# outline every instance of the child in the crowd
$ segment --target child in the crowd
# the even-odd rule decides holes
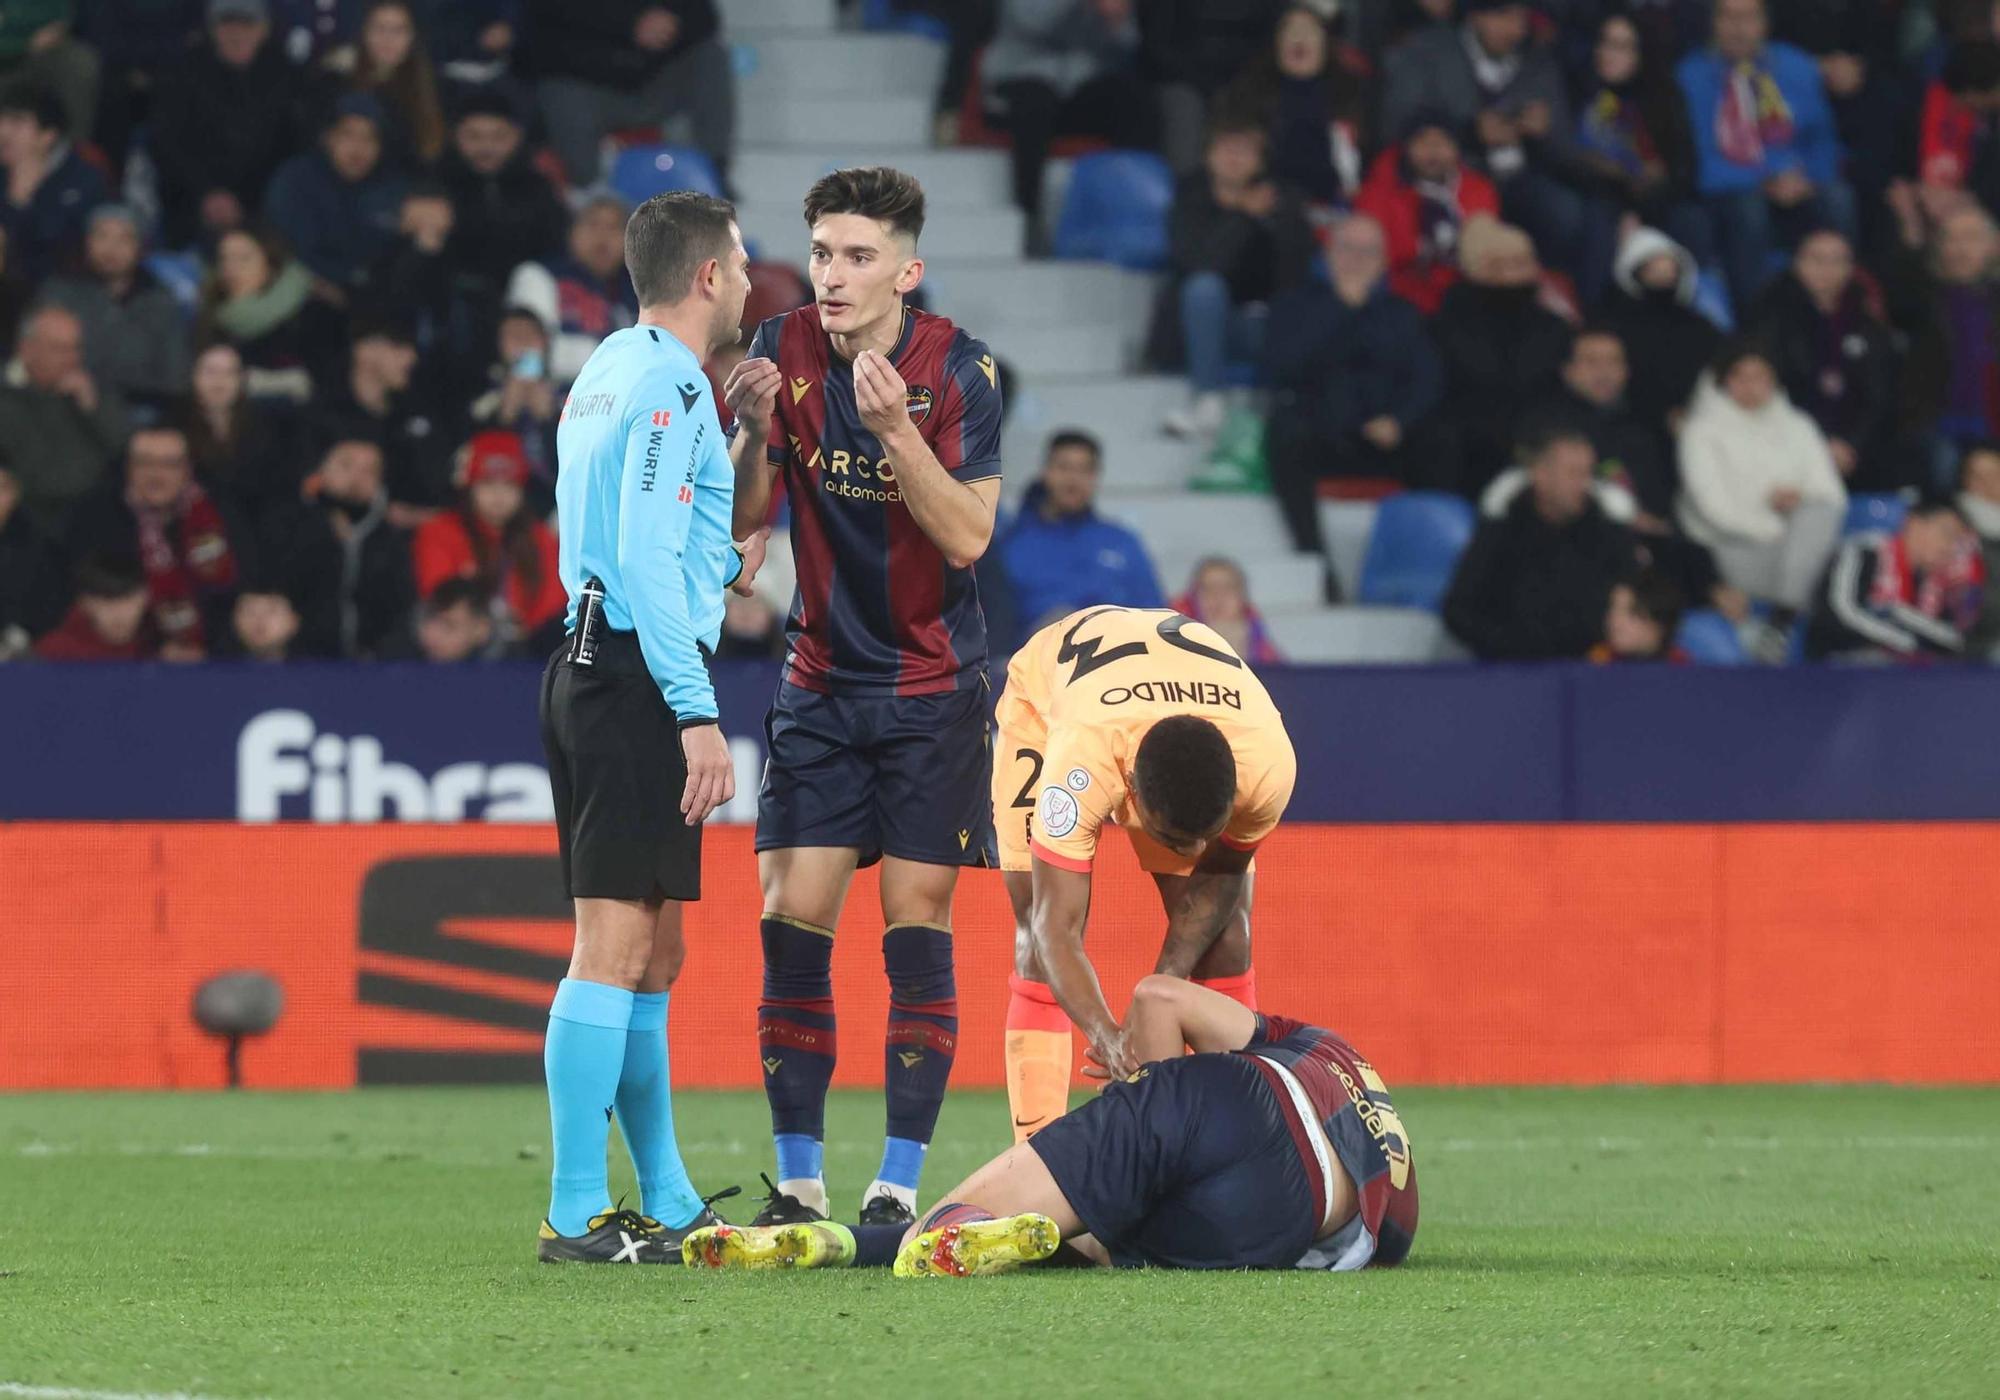
[[[151,600],[146,576],[136,558],[98,555],[85,558],[77,571],[77,599],[63,621],[34,644],[34,655],[46,661],[144,660],[153,658],[158,652],[158,638],[151,627]]]
[[[1587,655],[1592,663],[1684,661],[1675,640],[1683,610],[1683,600],[1675,584],[1663,575],[1647,570],[1613,586],[1606,612],[1604,637]]]

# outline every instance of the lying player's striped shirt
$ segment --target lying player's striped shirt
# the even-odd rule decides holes
[[[1414,1239],[1418,1212],[1418,1189],[1409,1140],[1382,1080],[1346,1041],[1333,1032],[1284,1017],[1259,1015],[1256,1034],[1242,1051],[1262,1071],[1287,1120],[1318,1199],[1329,1204],[1333,1195],[1325,1164],[1301,1114],[1300,1097],[1319,1124],[1343,1167],[1356,1184],[1359,1209],[1354,1219],[1307,1252],[1297,1267],[1339,1270],[1401,1263]]]

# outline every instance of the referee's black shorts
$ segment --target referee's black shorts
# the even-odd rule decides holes
[[[688,775],[675,717],[647,669],[635,633],[604,631],[591,665],[570,661],[568,639],[548,662],[541,689],[540,726],[551,779],[566,893],[572,898],[696,901],[700,896],[701,828],[687,826],[679,807]]]

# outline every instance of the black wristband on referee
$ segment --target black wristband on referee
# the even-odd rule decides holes
[[[706,726],[715,726],[719,724],[719,719],[715,717],[696,716],[677,720],[677,731],[685,731],[691,728]]]

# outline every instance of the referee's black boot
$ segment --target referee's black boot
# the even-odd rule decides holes
[[[623,1208],[607,1211],[591,1218],[587,1232],[580,1236],[561,1236],[545,1219],[539,1230],[538,1257],[541,1262],[583,1262],[661,1264],[679,1264],[681,1260],[679,1231],[670,1242],[660,1224],[637,1213]]]

